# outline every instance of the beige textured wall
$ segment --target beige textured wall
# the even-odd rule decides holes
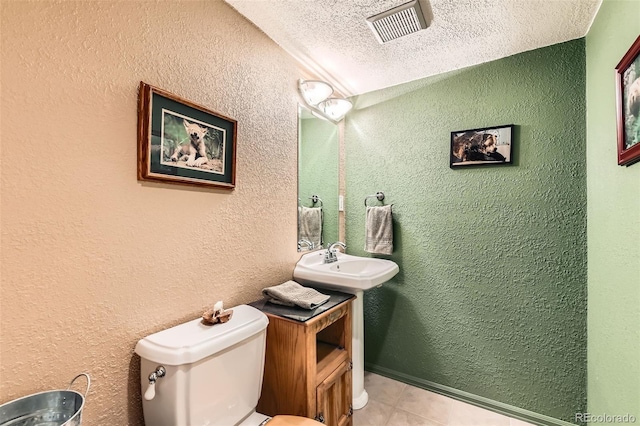
[[[290,56],[221,0],[144,2],[136,1],[27,2],[1,1],[2,260],[0,354],[0,403],[34,392],[65,387],[75,373],[89,372],[93,380],[83,419],[87,425],[135,425],[141,423],[138,359],[132,355],[136,341],[146,335],[195,317],[219,298],[229,307],[259,298],[261,288],[290,279],[296,260],[296,81],[300,72]],[[136,180],[136,98],[140,79],[238,120],[236,189],[231,192],[161,184],[142,184]]]

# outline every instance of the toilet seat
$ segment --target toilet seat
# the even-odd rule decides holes
[[[317,426],[322,424],[312,419],[303,417],[286,415],[277,415],[267,422],[266,426]]]

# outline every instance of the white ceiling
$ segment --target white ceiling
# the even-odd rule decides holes
[[[404,0],[225,0],[304,65],[312,74],[331,83],[345,96],[355,95],[490,61],[522,52],[582,37],[587,33],[602,0],[420,0],[423,9],[433,17],[429,28],[380,45],[366,23],[366,18],[408,1]]]

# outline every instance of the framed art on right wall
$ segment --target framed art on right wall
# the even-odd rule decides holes
[[[514,124],[508,125],[465,130],[451,132],[450,165],[451,168],[459,168],[467,166],[494,165],[512,164],[513,160],[513,140]]]
[[[618,164],[624,166],[628,166],[640,160],[640,35],[632,45],[615,69],[616,84],[617,128]]]

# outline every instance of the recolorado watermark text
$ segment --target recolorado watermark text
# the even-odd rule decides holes
[[[584,412],[586,413],[575,413],[575,422],[594,423],[636,423],[636,416],[629,414],[606,414],[608,413],[596,414],[590,413]]]

